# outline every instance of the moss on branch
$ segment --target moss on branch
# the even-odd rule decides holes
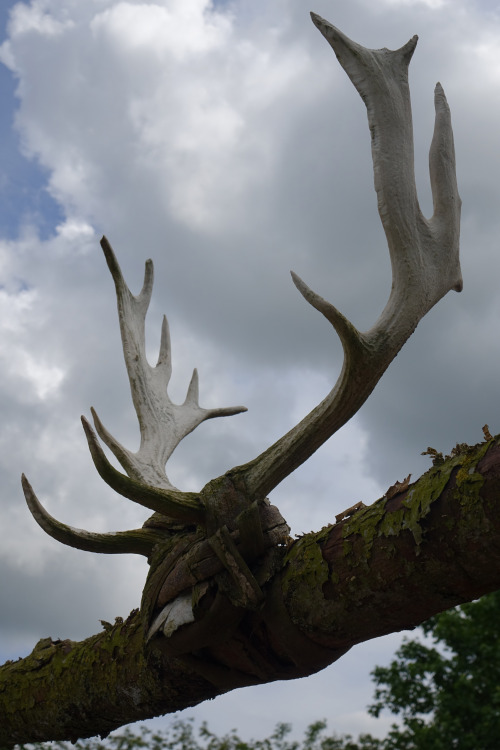
[[[316,671],[334,661],[357,642],[415,626],[433,614],[500,588],[500,437],[470,448],[461,446],[461,451],[435,466],[400,493],[379,500],[319,532],[305,535],[286,548],[281,547],[273,577],[263,586],[267,601],[260,610],[241,613],[226,640],[177,658],[145,646],[143,622],[138,610],[83,642],[42,639],[28,657],[0,666],[0,747],[43,740],[71,740],[107,733],[124,724],[183,709],[237,687],[284,678],[288,679]]]

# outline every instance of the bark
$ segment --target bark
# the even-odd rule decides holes
[[[317,533],[309,533],[277,551],[276,571],[265,586],[265,603],[255,612],[228,605],[214,608],[206,628],[223,634],[217,641],[177,656],[168,653],[168,639],[162,636],[146,646],[141,615],[135,610],[124,623],[118,618],[115,625],[81,642],[40,640],[30,656],[0,667],[0,747],[5,748],[21,743],[48,740],[72,740],[107,733],[121,725],[184,709],[240,686],[305,676],[326,667],[357,643],[392,632],[415,627],[431,615],[500,588],[500,437],[471,448],[462,445],[459,453],[432,468],[404,491],[385,497]]]

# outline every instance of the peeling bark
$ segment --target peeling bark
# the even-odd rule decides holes
[[[222,642],[176,657],[163,650],[164,638],[146,646],[141,615],[135,610],[124,623],[118,618],[115,625],[81,642],[41,640],[28,657],[0,666],[0,747],[5,748],[32,741],[68,740],[106,734],[121,725],[188,708],[237,687],[305,676],[326,667],[357,643],[392,632],[414,627],[435,613],[500,588],[500,437],[467,449],[431,469],[402,493],[380,499],[340,522],[304,536],[279,553],[278,570],[263,588],[266,596],[262,609],[242,612],[231,604],[227,610],[234,615],[234,628]]]

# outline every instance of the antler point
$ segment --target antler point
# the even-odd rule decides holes
[[[301,278],[297,273],[292,270],[290,272],[293,281],[296,286],[299,286],[300,284],[304,284],[303,280]]]

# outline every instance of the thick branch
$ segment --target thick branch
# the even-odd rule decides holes
[[[143,632],[138,614],[80,643],[41,640],[29,657],[0,667],[0,747],[37,740],[75,739],[107,732],[125,723],[183,709],[229,690],[249,684],[300,677],[322,669],[356,643],[416,625],[437,612],[500,588],[500,436],[437,465],[401,494],[382,499],[318,533],[301,537],[283,553],[280,569],[266,589],[267,599],[263,610],[245,613],[236,631],[219,645],[177,659],[154,651],[145,657]]]
[[[119,617],[114,627],[106,624],[104,631],[81,642],[63,641],[47,638],[40,640],[29,657],[8,663],[0,668],[0,747],[9,748],[18,743],[60,739],[73,741],[98,734],[104,736],[121,725],[191,706],[216,694],[214,688],[202,678],[188,673],[183,664],[174,659],[162,663],[159,659],[146,659],[143,650],[143,633],[141,619],[136,609],[124,623]]]
[[[492,441],[481,444],[432,468],[404,491],[389,499],[383,498],[344,521],[326,529],[313,537],[307,536],[297,542],[288,556],[288,569],[283,580],[284,599],[294,621],[314,638],[327,646],[340,648],[403,629],[413,628],[434,614],[500,588],[500,435]],[[311,574],[311,545],[320,547],[322,552],[315,578],[319,583],[308,602],[306,581]]]

